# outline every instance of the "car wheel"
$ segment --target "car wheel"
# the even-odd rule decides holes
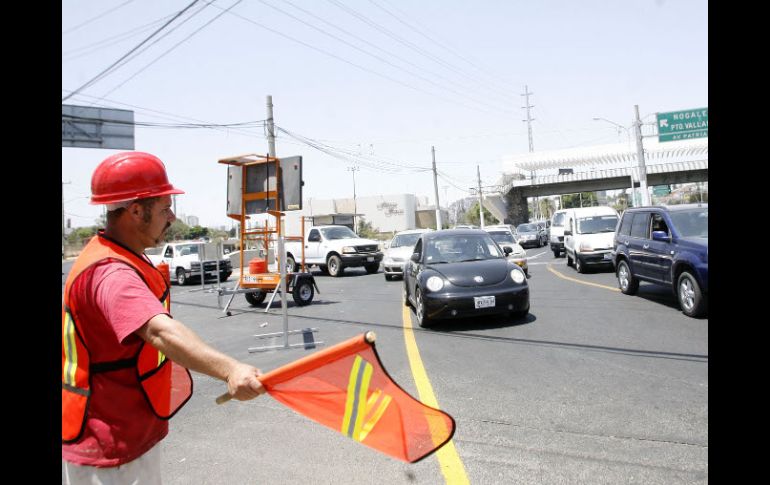
[[[286,259],[286,268],[287,273],[296,272],[298,272],[300,268],[298,264],[297,265],[293,256],[288,255]]]
[[[231,272],[226,272],[228,273],[221,273],[219,279],[220,282],[223,282],[228,280],[231,275]]]
[[[621,292],[628,295],[635,295],[639,286],[639,281],[632,273],[628,264],[625,260],[621,260],[618,264],[617,274],[618,284]]]
[[[426,316],[426,310],[422,293],[420,288],[416,288],[415,292],[415,296],[416,304],[415,312],[417,319],[418,325],[423,328],[429,327],[431,323],[430,319]]]
[[[566,261],[566,265],[569,267],[573,266],[572,265],[572,259],[568,253],[565,253]]]
[[[327,263],[328,272],[330,276],[334,277],[338,277],[342,275],[344,269],[342,265],[341,257],[333,255],[328,258]]]
[[[384,274],[385,280],[387,281],[391,281],[393,279],[393,275],[388,274]]]
[[[261,304],[265,300],[266,296],[266,292],[259,290],[260,291],[249,293],[243,293],[248,303],[253,306],[257,306]]]
[[[553,250],[554,258],[558,258],[560,254],[560,251],[558,250]]]
[[[178,268],[176,272],[176,281],[178,285],[182,286],[186,284],[188,280],[186,276],[185,270],[182,268]]]
[[[707,302],[703,295],[696,279],[689,272],[685,271],[678,277],[677,288],[677,292],[679,303],[683,313],[691,317],[700,317],[705,315],[707,311]]]
[[[576,254],[575,261],[575,268],[578,273],[585,273],[585,265],[582,261],[580,257]]]
[[[408,307],[412,307],[408,297],[408,292],[406,283],[405,281],[403,287],[402,292],[402,296],[404,304],[404,306]]]
[[[377,263],[378,264],[373,264],[365,265],[365,269],[368,274],[374,274],[378,272],[379,270],[379,264]]]
[[[311,303],[313,299],[314,293],[313,283],[307,280],[303,280],[301,283],[295,286],[292,292],[292,296],[295,303],[299,306],[305,306]]]

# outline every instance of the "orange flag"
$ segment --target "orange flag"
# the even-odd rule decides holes
[[[368,332],[293,362],[260,376],[260,381],[272,397],[301,414],[376,450],[403,461],[414,463],[426,457],[448,442],[454,434],[455,422],[449,414],[424,404],[407,393],[388,375],[381,363],[374,344],[374,332]]]

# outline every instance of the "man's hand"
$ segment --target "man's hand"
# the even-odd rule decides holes
[[[257,377],[263,374],[260,370],[252,366],[238,362],[233,367],[227,378],[228,391],[232,398],[243,401],[252,399],[266,392],[264,387]]]

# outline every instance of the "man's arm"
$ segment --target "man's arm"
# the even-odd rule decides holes
[[[157,314],[135,332],[139,336],[163,353],[171,360],[191,370],[217,378],[227,382],[229,394],[235,399],[242,400],[252,399],[266,392],[258,378],[261,373],[257,368],[238,361],[218,351],[201,340],[197,334],[180,322],[171,318],[166,314]]]

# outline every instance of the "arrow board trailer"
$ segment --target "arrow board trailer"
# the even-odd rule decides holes
[[[275,246],[280,236],[288,240],[304,240],[304,219],[302,226],[302,234],[298,236],[283,236],[282,220],[286,210],[300,210],[302,185],[301,174],[302,157],[287,157],[282,159],[255,154],[246,154],[222,159],[217,162],[228,166],[227,179],[227,216],[240,222],[240,264],[241,272],[236,290],[220,290],[220,295],[243,293],[250,304],[255,306],[263,303],[268,293],[272,294],[267,310],[278,292],[281,279],[280,272],[268,270],[268,255],[274,250],[277,265],[284,264],[286,268],[287,293],[291,294],[298,307],[310,304],[318,288],[312,274],[307,271],[304,259],[304,250],[301,254],[300,271],[295,271],[295,260],[280,261],[282,257]],[[246,222],[249,218],[249,214],[268,214],[275,219],[274,227],[266,220],[264,226],[248,228]],[[248,262],[244,261],[244,252],[254,248],[258,249],[258,256]],[[224,309],[226,313],[229,302]]]

